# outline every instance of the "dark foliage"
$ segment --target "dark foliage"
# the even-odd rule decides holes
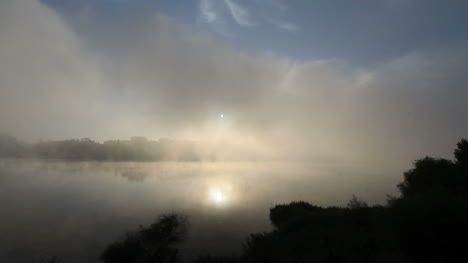
[[[467,171],[468,157],[468,141],[462,139],[457,145],[454,161],[428,157],[415,161],[414,168],[404,173],[404,180],[398,186],[401,196],[391,198],[386,206],[370,206],[353,196],[346,208],[328,207],[320,207],[304,202],[293,202],[289,204],[275,206],[270,211],[270,220],[274,227],[272,232],[251,234],[244,244],[244,252],[239,261],[244,262],[412,262],[465,262],[468,257],[468,251],[464,247],[468,242],[468,175]],[[211,257],[209,260],[199,262],[226,262]]]
[[[104,262],[111,263],[173,263],[178,262],[178,252],[177,245],[185,239],[187,222],[185,218],[175,214],[161,215],[159,219],[148,227],[141,227],[138,231],[129,233],[122,239],[108,246],[101,256],[101,258]]]
[[[468,142],[466,139],[462,139],[461,141],[457,143],[457,147],[454,152],[455,158],[455,163],[458,165],[463,166],[467,166],[468,164]]]
[[[441,159],[436,159],[429,157],[425,157],[425,158],[418,160],[414,163],[414,168],[404,173],[404,181],[398,185],[399,189],[404,199],[415,195],[426,195],[440,191],[447,190],[455,190],[458,184],[457,180],[457,176],[455,172],[455,166],[452,161]]]

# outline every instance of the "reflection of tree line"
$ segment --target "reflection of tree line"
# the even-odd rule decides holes
[[[127,171],[123,171],[119,174],[123,177],[127,178],[129,181],[140,182],[144,181],[148,174],[147,172],[138,170],[125,170]]]
[[[302,201],[276,206],[270,209],[270,221],[274,227],[274,231],[251,234],[245,241],[242,255],[235,257],[215,257],[208,255],[201,256],[193,262],[332,262],[464,262],[468,256],[468,251],[465,247],[468,242],[468,141],[462,140],[457,144],[454,161],[426,157],[415,162],[412,169],[404,173],[404,180],[398,185],[401,195],[397,197],[390,196],[386,205],[369,206],[355,197],[349,202],[347,207],[320,207]],[[178,215],[170,214],[161,216],[154,224],[130,233],[107,247],[100,259],[109,263],[140,262],[179,262],[177,244],[185,237],[186,219]]]

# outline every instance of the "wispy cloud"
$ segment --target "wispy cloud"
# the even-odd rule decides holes
[[[200,13],[199,18],[204,22],[209,23],[213,23],[218,17],[218,16],[214,8],[212,1],[208,0],[201,0],[199,5]]]
[[[274,26],[281,31],[296,32],[300,29],[298,25],[290,21],[288,17],[288,7],[285,2],[278,0],[267,0],[269,1],[262,0],[258,0],[259,5],[261,8],[260,12],[262,13],[262,17],[270,24]]]
[[[250,11],[245,7],[231,0],[225,0],[226,5],[227,5],[234,20],[241,26],[254,26],[257,24],[251,19],[250,15]]]
[[[213,0],[199,0],[199,12],[197,17],[197,21],[203,23],[208,24],[212,30],[219,34],[226,36],[232,36],[232,32],[227,28],[225,16],[227,15],[222,12],[223,11],[218,4],[224,5],[224,3],[219,1]]]
[[[222,1],[216,0],[199,0],[198,13],[197,21],[203,23],[208,24],[215,32],[225,35],[232,35],[232,30],[229,30],[230,21],[236,25],[242,27],[253,27],[262,24],[268,26],[272,26],[281,31],[286,32],[295,32],[299,31],[299,27],[294,23],[287,19],[285,13],[287,10],[287,6],[281,2],[263,2],[251,1],[250,5],[242,4],[235,0],[226,0]],[[256,14],[256,19],[253,18],[252,14]]]

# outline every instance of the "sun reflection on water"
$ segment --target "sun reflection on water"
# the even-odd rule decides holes
[[[232,196],[233,197],[231,192],[229,188],[220,186],[215,186],[210,188],[207,197],[208,195],[208,202],[212,205],[216,206],[217,207],[225,207],[231,204],[233,200]]]

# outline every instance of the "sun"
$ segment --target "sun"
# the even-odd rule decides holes
[[[220,118],[224,118],[224,114],[220,114]]]

